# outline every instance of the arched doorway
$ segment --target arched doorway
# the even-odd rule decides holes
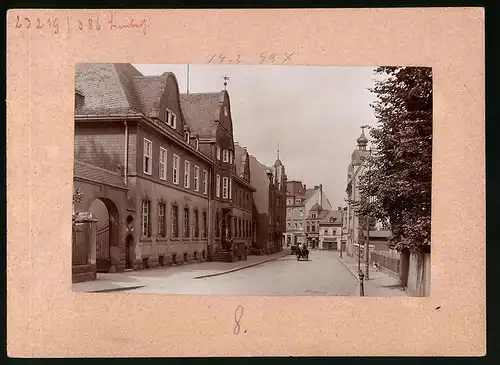
[[[135,250],[134,249],[134,239],[132,235],[128,235],[126,241],[125,254],[126,266],[126,270],[132,270],[134,267]]]
[[[96,246],[96,266],[97,272],[109,272],[110,269],[113,263],[111,254],[112,252],[112,248],[119,248],[119,217],[118,210],[115,204],[109,199],[101,197],[94,200],[90,205],[89,210],[97,219]]]

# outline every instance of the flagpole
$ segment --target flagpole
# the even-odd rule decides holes
[[[189,73],[190,69],[189,64],[187,64],[187,94],[189,94]]]

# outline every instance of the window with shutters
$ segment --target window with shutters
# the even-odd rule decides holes
[[[217,174],[216,177],[216,197],[220,197],[220,175]]]
[[[189,208],[185,207],[187,208],[184,208],[184,220],[183,225],[184,237],[189,237],[189,228],[190,230],[189,223]]]
[[[199,216],[198,211],[196,208],[193,212],[193,229],[194,237],[197,238],[199,237]]]
[[[160,146],[159,170],[159,178],[162,180],[166,180],[167,176],[167,150]]]
[[[184,186],[185,188],[189,188],[190,186],[190,163],[189,161],[185,161],[184,164]]]
[[[206,170],[203,170],[203,194],[207,194],[208,190],[208,174]]]
[[[228,179],[227,177],[223,177],[222,197],[225,199],[229,198],[228,197]]]
[[[159,203],[158,206],[158,235],[162,237],[166,237],[166,219],[165,221],[166,205],[163,203]]]
[[[171,221],[172,223],[172,228],[171,232],[172,238],[178,238],[179,234],[179,229],[178,231],[179,226],[178,219],[178,206],[174,205],[172,207]]]
[[[143,170],[145,174],[151,175],[152,171],[152,142],[144,137],[143,156]]]
[[[142,205],[142,234],[143,237],[150,237],[150,207],[151,205],[149,200],[143,200]]]
[[[199,181],[199,168],[200,167],[196,166],[194,168],[194,187],[195,191],[199,191],[200,184]]]
[[[179,183],[179,156],[178,156],[174,154],[173,157],[173,167],[172,180],[174,184],[178,185]]]

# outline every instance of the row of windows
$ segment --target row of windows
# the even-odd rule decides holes
[[[201,177],[201,189],[204,195],[208,193],[208,172],[205,170],[202,171],[200,176],[200,168],[195,165],[193,169],[194,187],[194,191],[200,191],[200,179]],[[152,149],[152,142],[144,137],[143,170],[146,175],[152,175],[152,166],[153,162]],[[159,163],[159,178],[162,180],[167,180],[167,168],[168,166],[167,161],[168,153],[166,149],[160,146]],[[172,156],[172,183],[179,185],[180,181],[180,174],[179,170],[180,164],[180,157],[174,153]],[[184,164],[184,171],[183,184],[185,188],[191,188],[191,163],[185,159]]]
[[[201,231],[200,228],[200,215],[197,208],[192,209],[192,216],[190,213],[190,208],[184,206],[183,213],[182,236],[186,238],[190,237],[197,238],[201,237],[206,238],[208,233],[207,224],[207,212],[202,212],[201,217]],[[152,237],[151,226],[152,220],[151,201],[149,200],[143,200],[142,204],[141,219],[141,232],[143,237]],[[157,220],[158,224],[157,229],[157,236],[162,237],[167,237],[167,216],[166,203],[158,203],[157,210]],[[179,212],[179,208],[176,204],[171,206],[170,221],[170,236],[173,238],[179,238],[180,231]]]
[[[294,205],[294,199],[292,198],[288,198],[287,201],[287,205]],[[302,201],[301,198],[295,198],[295,205],[300,205]]]
[[[232,220],[229,222],[223,222],[225,219],[220,211],[217,211],[216,213],[215,237],[221,237],[221,233],[226,234],[231,237],[248,238],[252,237],[253,232],[252,227],[252,221],[243,219],[236,217],[232,217]],[[222,228],[226,226],[227,232],[223,232]]]
[[[187,238],[191,237],[196,238],[207,238],[208,233],[207,218],[207,212],[203,211],[201,217],[197,208],[191,209],[185,206],[182,211],[182,237]],[[143,200],[142,204],[141,219],[141,233],[143,237],[152,237],[152,212],[150,200]],[[233,217],[234,230],[230,228],[229,232],[235,232],[234,237],[247,238],[251,237],[252,233],[251,221],[242,219],[237,217]],[[167,237],[167,207],[166,203],[158,203],[157,208],[157,237]],[[179,238],[180,232],[179,207],[176,205],[172,205],[170,215],[170,238]],[[215,218],[216,237],[220,237],[222,223],[220,218],[221,216],[218,211]]]
[[[299,216],[303,216],[304,212],[305,211],[301,208],[294,208],[293,211],[294,215],[297,215],[298,212],[301,215]],[[287,216],[290,217],[291,217],[292,213],[292,208],[287,208]]]
[[[218,145],[216,145],[216,156],[217,160],[221,161],[221,154],[222,156],[222,161],[231,164],[233,164],[233,151],[227,149],[223,149]]]

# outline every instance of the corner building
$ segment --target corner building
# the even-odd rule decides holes
[[[205,259],[209,250],[208,231],[209,199],[209,173],[212,161],[200,151],[200,140],[192,134],[181,109],[178,84],[175,76],[170,72],[159,76],[144,76],[130,64],[77,64],[76,69],[75,144],[75,161],[93,166],[122,177],[127,188],[126,201],[116,195],[115,201],[105,197],[101,191],[95,190],[84,200],[101,199],[108,206],[122,206],[126,207],[110,215],[110,225],[116,226],[119,250],[110,261],[112,244],[104,243],[100,249],[102,262],[111,262],[104,271],[122,271],[126,269],[139,269]],[[80,206],[81,210],[86,211],[90,207]]]

